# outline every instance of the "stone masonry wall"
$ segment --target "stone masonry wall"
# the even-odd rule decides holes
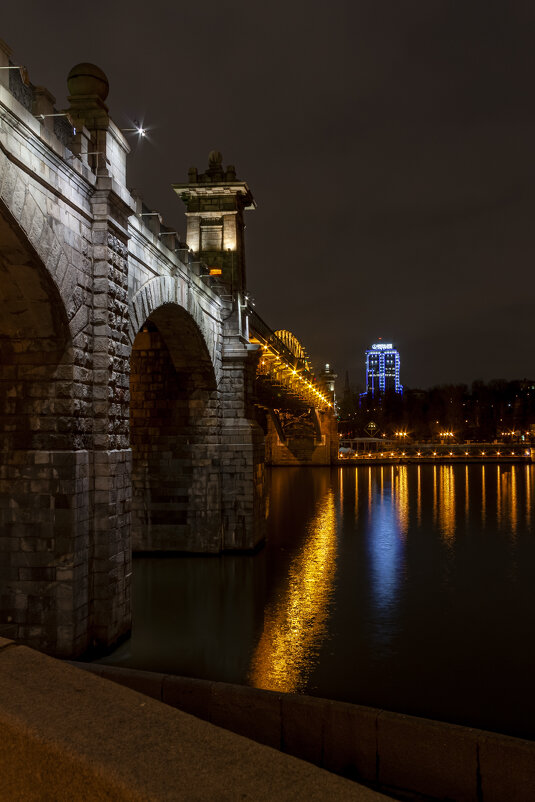
[[[264,434],[256,419],[253,403],[253,385],[258,355],[247,348],[239,336],[234,335],[231,329],[226,338],[223,349],[223,373],[220,385],[222,414],[221,450],[222,503],[224,548],[229,550],[242,549],[249,550],[263,543],[265,536],[266,495],[264,466],[265,458]]]
[[[218,477],[212,466],[214,446],[203,442],[203,418],[207,411],[207,391],[192,388],[188,373],[176,371],[167,346],[154,325],[152,331],[147,328],[137,335],[132,352],[131,365],[131,401],[130,405],[133,470],[132,541],[134,550],[219,551],[220,527],[220,506]],[[205,453],[206,464],[200,466],[200,447]]]

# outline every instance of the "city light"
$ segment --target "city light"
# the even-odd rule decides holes
[[[146,137],[147,130],[136,120],[133,121],[135,127],[131,128],[127,128],[121,129],[122,132],[129,133],[137,133],[141,137]]]

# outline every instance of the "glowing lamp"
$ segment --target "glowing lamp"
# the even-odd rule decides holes
[[[222,274],[222,269],[218,268],[210,268],[209,273],[210,276],[221,276]]]

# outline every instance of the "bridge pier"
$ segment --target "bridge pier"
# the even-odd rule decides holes
[[[258,355],[245,344],[241,338],[235,335],[226,336],[223,351],[221,390],[222,423],[221,434],[221,465],[223,532],[223,550],[253,550],[265,540],[265,513],[266,505],[264,468],[265,458],[265,446],[264,433],[256,420],[252,402],[252,391]]]
[[[154,312],[135,339],[132,350],[130,381],[130,429],[133,454],[132,546],[135,551],[217,552],[221,551],[221,498],[219,465],[220,451],[218,447],[220,427],[219,399],[213,370],[199,334],[195,334],[184,315],[169,306]]]

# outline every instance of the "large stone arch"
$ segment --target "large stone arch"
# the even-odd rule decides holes
[[[220,423],[219,400],[215,368],[204,333],[192,314],[177,302],[179,295],[173,280],[162,279],[151,282],[139,291],[132,303],[131,327],[140,326],[132,342],[130,390],[130,430],[132,454],[132,540],[134,551],[221,551],[221,482],[219,461]]]
[[[0,537],[2,541],[0,564],[2,591],[0,595],[0,632],[56,654],[71,654],[84,648],[87,634],[84,624],[88,617],[88,488],[81,482],[87,475],[88,411],[76,406],[73,389],[74,368],[73,345],[67,312],[56,284],[32,243],[38,236],[37,228],[31,240],[4,202],[0,200],[0,450],[1,454]]]
[[[187,313],[197,327],[199,333],[204,341],[205,347],[216,373],[217,353],[217,344],[215,335],[207,325],[207,318],[192,292],[184,291],[183,287],[170,275],[156,277],[144,284],[133,297],[130,303],[130,315],[129,336],[131,344],[144,323],[155,310],[167,305],[175,305]]]
[[[73,340],[89,323],[89,309],[86,296],[77,270],[73,269],[66,241],[80,235],[72,230],[66,230],[64,224],[60,221],[62,214],[61,205],[58,199],[35,181],[0,143],[0,205],[3,215],[10,217],[22,234],[24,239],[35,254],[55,285],[63,301],[66,316]],[[82,269],[87,272],[90,262],[88,251],[89,243],[80,246],[81,251]]]

